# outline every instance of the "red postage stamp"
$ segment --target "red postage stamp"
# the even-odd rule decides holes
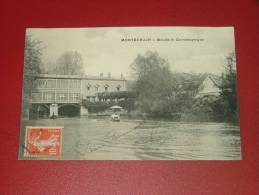
[[[26,127],[25,147],[24,156],[29,157],[60,157],[61,155],[62,139],[62,133],[63,127]]]

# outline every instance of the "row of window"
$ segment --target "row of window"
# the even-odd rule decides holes
[[[81,82],[80,80],[70,79],[37,79],[35,83],[37,88],[80,88],[81,86]]]
[[[70,79],[37,79],[35,83],[36,87],[39,88],[60,88],[65,89],[69,88],[73,89],[77,88],[77,89],[81,88],[81,82],[80,80]],[[101,91],[109,91],[110,87],[108,84],[106,84],[102,86],[98,84],[94,85],[92,85],[88,83],[86,86],[86,88],[89,92],[90,90]],[[120,91],[121,87],[121,85],[117,85],[116,88],[117,91]]]
[[[34,92],[36,93],[32,93],[32,101],[35,102],[76,102],[80,100],[80,94],[78,93],[64,93],[46,92]]]
[[[99,91],[101,87],[101,86],[97,84],[97,85],[92,86],[89,84],[87,85],[86,86],[87,91],[90,91],[92,88],[93,87],[95,91]],[[106,85],[103,86],[104,91],[109,91],[110,86],[106,84]],[[119,85],[116,87],[117,91],[120,91],[121,87],[121,85]]]

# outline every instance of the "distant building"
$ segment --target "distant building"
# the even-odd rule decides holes
[[[195,97],[198,98],[206,96],[211,96],[211,95],[215,96],[219,96],[220,94],[220,90],[221,80],[219,76],[213,75],[209,74],[211,75],[206,75],[202,82],[200,84],[198,88],[198,91]]]
[[[112,77],[110,73],[106,78],[103,74],[99,76],[89,76],[67,75],[60,75],[42,74],[32,76],[35,78],[33,89],[30,100],[31,108],[34,108],[36,114],[46,115],[47,111],[49,116],[57,116],[61,111],[65,112],[64,107],[73,107],[77,109],[75,112],[76,115],[82,115],[87,114],[87,110],[81,105],[83,100],[95,101],[99,101],[97,94],[101,92],[109,92],[126,91],[126,80],[124,77],[116,78]],[[71,114],[73,110],[70,108]]]
[[[200,98],[206,96],[219,96],[220,94],[221,78],[218,76],[211,74],[197,74],[199,75],[184,73],[179,73],[174,75],[177,79],[179,82],[178,86],[180,95],[181,94],[187,94],[192,97],[196,98]]]

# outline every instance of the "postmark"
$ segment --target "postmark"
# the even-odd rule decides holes
[[[59,157],[61,156],[62,148],[62,135],[63,127],[37,127],[27,126],[26,129],[25,143],[24,152],[24,156],[27,157]]]

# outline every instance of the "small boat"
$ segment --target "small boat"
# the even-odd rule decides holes
[[[120,115],[115,113],[111,115],[112,122],[113,121],[118,121],[119,123],[120,119]]]

